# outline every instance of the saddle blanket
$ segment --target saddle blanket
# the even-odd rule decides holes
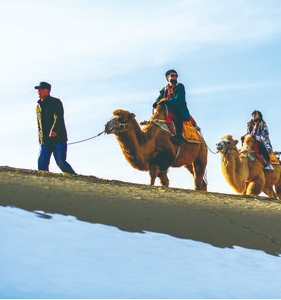
[[[271,164],[274,165],[279,165],[279,161],[276,156],[272,153],[269,153],[270,159]],[[260,161],[254,153],[246,153],[246,154],[251,161]]]
[[[270,161],[272,165],[278,165],[279,164],[279,160],[277,158],[273,153],[269,153],[270,159]]]
[[[193,143],[203,143],[203,139],[202,138],[196,129],[192,126],[190,121],[184,121],[183,124],[183,130],[182,135],[184,139],[188,142]],[[166,123],[161,123],[159,122],[155,123],[164,130],[168,132],[172,135],[176,135],[174,134],[172,134],[171,131]]]

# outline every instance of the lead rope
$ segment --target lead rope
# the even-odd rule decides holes
[[[212,151],[207,144],[208,143],[206,143],[208,150],[213,154],[218,154],[219,152],[218,151],[216,152]]]
[[[206,145],[208,150],[213,154],[218,154],[219,152],[218,151],[216,152],[212,151],[209,147],[204,138],[202,133],[200,133],[202,132],[198,130],[198,132],[204,141]]]
[[[70,145],[81,143],[95,138],[99,136],[104,133],[106,132],[104,131],[92,137],[79,141],[75,142],[69,143],[67,144]]]

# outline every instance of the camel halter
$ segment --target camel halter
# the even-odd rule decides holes
[[[226,150],[225,155],[227,154],[229,150],[235,150],[235,147],[229,147],[227,141],[224,140],[220,142],[224,142],[223,143],[225,146]]]
[[[124,130],[128,130],[129,128],[129,124],[123,123],[121,123],[119,122],[117,117],[116,117],[112,119],[116,119],[117,122],[119,127],[118,128],[119,130],[122,129],[122,126]]]

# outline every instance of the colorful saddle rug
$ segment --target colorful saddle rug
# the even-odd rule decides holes
[[[182,134],[185,140],[192,143],[203,143],[203,140],[200,134],[199,133],[191,123],[190,121],[187,121],[183,122],[183,130]]]
[[[201,136],[195,128],[191,123],[190,121],[186,121],[184,122],[183,123],[183,130],[182,135],[184,139],[188,142],[193,143],[203,143],[203,140]],[[161,128],[169,133],[174,136],[176,132],[174,123],[172,122],[167,124],[167,122],[156,122],[155,124],[159,126]]]
[[[278,165],[279,164],[279,160],[278,159],[273,153],[269,153],[270,159],[271,164],[274,165]]]
[[[261,155],[256,153],[245,153],[251,161],[259,161],[264,165],[265,165],[265,161]],[[270,159],[270,163],[273,165],[278,165],[280,164],[278,159],[273,153],[269,153]]]

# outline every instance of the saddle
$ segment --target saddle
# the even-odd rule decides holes
[[[193,143],[203,143],[203,140],[199,132],[195,129],[196,123],[192,116],[190,121],[184,121],[183,124],[183,128],[182,135],[184,139],[188,142]],[[176,135],[176,128],[174,123],[175,119],[175,115],[171,112],[167,110],[166,109],[165,116],[165,122],[156,122],[155,124],[162,128],[164,130],[168,132],[173,136]]]
[[[280,164],[280,161],[276,155],[276,154],[274,151],[273,153],[269,153],[270,159],[270,161],[272,165],[276,165]]]
[[[267,163],[267,162],[262,155],[259,150],[257,144],[255,144],[251,146],[251,150],[253,151],[242,151],[243,147],[240,149],[240,153],[244,153],[248,156],[251,161],[257,161],[261,162],[264,167]],[[280,158],[279,158],[275,155],[281,154],[281,152],[276,152],[272,153],[269,153],[270,161],[271,165],[277,165],[281,164],[280,162]]]
[[[257,158],[262,164],[264,167],[267,163],[267,162],[264,158],[260,152],[258,148],[258,145],[256,144],[251,146],[252,150],[254,150],[254,153]],[[276,160],[277,160],[277,164],[279,164],[279,163],[276,157],[271,153],[269,153],[269,157],[270,157],[271,164],[276,164]]]
[[[281,152],[278,152],[277,151],[273,152],[273,153],[275,157],[281,166]]]

